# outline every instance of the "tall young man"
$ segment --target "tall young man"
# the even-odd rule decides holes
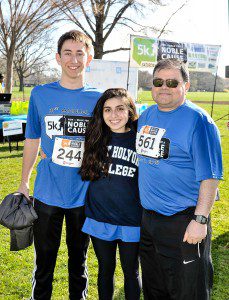
[[[34,206],[39,218],[34,225],[35,266],[33,277],[32,299],[41,300],[51,299],[53,276],[58,250],[60,244],[62,227],[64,218],[66,223],[66,240],[68,251],[69,297],[75,300],[86,298],[87,290],[87,271],[85,262],[89,239],[87,235],[81,232],[81,228],[84,222],[84,201],[88,183],[82,181],[78,171],[81,164],[84,148],[84,138],[85,130],[93,109],[100,95],[99,91],[88,86],[84,82],[85,70],[92,59],[91,51],[92,47],[91,40],[81,32],[75,30],[66,33],[59,38],[58,45],[58,51],[56,59],[62,70],[60,81],[35,87],[31,94],[26,131],[26,139],[24,147],[23,159],[22,178],[19,191],[29,197],[29,180],[40,146],[43,154],[37,168],[37,175],[34,190]]]
[[[141,202],[144,207],[142,221],[140,248],[140,253],[143,277],[144,300],[210,300],[213,272],[211,258],[211,228],[209,216],[216,194],[218,180],[222,178],[222,159],[219,132],[214,122],[204,110],[187,100],[186,95],[190,85],[189,78],[189,73],[186,65],[178,60],[167,59],[158,62],[154,69],[152,95],[156,103],[145,111],[140,117],[138,123],[138,135],[136,147],[139,154],[139,185]]]

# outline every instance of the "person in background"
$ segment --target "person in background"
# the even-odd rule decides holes
[[[96,89],[92,88],[85,84],[85,71],[91,60],[92,42],[87,36],[75,29],[62,35],[59,40],[56,59],[62,70],[60,81],[35,87],[32,91],[29,107],[26,130],[26,140],[24,146],[21,184],[18,191],[29,197],[29,181],[32,170],[37,158],[40,145],[42,150],[42,158],[37,167],[37,175],[34,190],[34,207],[39,218],[34,224],[35,265],[32,282],[32,294],[31,299],[42,300],[51,299],[53,278],[57,255],[60,244],[64,218],[66,223],[66,242],[68,250],[69,299],[75,300],[86,299],[87,293],[87,279],[86,256],[89,240],[89,236],[81,231],[85,219],[84,204],[88,183],[82,181],[78,171],[81,165],[84,149],[84,139],[85,131],[95,105],[101,93]]]
[[[133,130],[133,123],[137,118],[136,110],[133,101],[127,91],[121,88],[115,88],[106,90],[99,100],[94,110],[93,115],[86,132],[85,151],[82,166],[80,172],[82,179],[90,181],[85,208],[86,218],[82,231],[90,235],[98,262],[99,266],[98,277],[98,292],[100,300],[112,300],[114,292],[114,275],[116,263],[116,249],[119,248],[121,264],[124,275],[124,283],[125,299],[132,300],[136,300],[140,299],[141,283],[139,273],[139,250],[140,228],[142,209],[140,205],[138,186],[138,161],[135,148],[136,131]]]
[[[141,229],[140,256],[142,271],[144,300],[167,300],[171,299],[182,300],[205,300],[210,299],[213,277],[213,272],[211,256],[211,235],[210,212],[215,199],[219,179],[222,179],[222,158],[219,131],[211,117],[201,108],[186,99],[186,94],[190,86],[188,69],[184,63],[174,59],[165,59],[157,63],[153,72],[153,80],[152,95],[156,104],[147,109],[139,118],[136,147],[139,158],[139,183],[140,197],[143,208],[143,213]]]
[[[0,93],[4,93],[5,91],[4,76],[4,75],[0,73]]]

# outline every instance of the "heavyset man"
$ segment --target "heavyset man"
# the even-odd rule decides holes
[[[143,276],[143,284],[144,300],[167,300],[171,299],[178,300],[202,300],[209,299],[212,285],[212,277],[213,273],[210,250],[211,238],[211,229],[209,216],[216,194],[218,180],[222,178],[222,162],[219,131],[210,116],[202,109],[186,99],[186,94],[190,86],[188,70],[183,62],[167,59],[157,63],[154,69],[153,78],[152,96],[156,103],[145,111],[141,116],[138,123],[138,133],[136,146],[139,157],[139,185],[141,202],[144,208],[141,232],[141,244],[140,253]]]
[[[88,184],[82,181],[77,171],[81,164],[84,147],[84,135],[86,126],[91,116],[92,111],[100,95],[99,91],[84,84],[85,70],[92,58],[91,52],[92,48],[91,40],[80,31],[70,31],[61,36],[58,42],[58,51],[56,59],[62,70],[60,81],[40,86],[34,88],[31,95],[26,130],[26,139],[24,147],[22,177],[19,191],[29,197],[29,179],[41,145],[43,159],[38,163],[34,192],[34,206],[39,218],[34,225],[35,267],[33,275],[33,286],[31,299],[46,300],[51,298],[53,276],[57,254],[60,243],[62,227],[64,217],[66,222],[66,240],[68,251],[69,291],[69,298],[76,300],[86,298],[87,290],[87,272],[85,263],[87,250],[90,238],[80,230],[84,222],[84,199]]]

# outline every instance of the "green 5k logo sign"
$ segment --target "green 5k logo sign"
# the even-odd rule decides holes
[[[157,41],[153,39],[141,38],[134,38],[133,41],[133,46],[132,57],[135,62],[140,66],[143,67],[150,67],[154,65],[156,61],[157,55]]]

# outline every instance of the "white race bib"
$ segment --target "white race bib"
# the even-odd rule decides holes
[[[73,140],[61,138],[56,137],[55,139],[52,157],[52,161],[57,164],[63,166],[78,168],[81,167],[83,157],[84,149],[84,144],[85,142],[81,140]]]
[[[136,144],[136,150],[138,154],[154,158],[156,158],[160,157],[160,143],[163,136],[166,131],[165,129],[149,126],[147,125],[142,127],[139,133],[137,133]]]

